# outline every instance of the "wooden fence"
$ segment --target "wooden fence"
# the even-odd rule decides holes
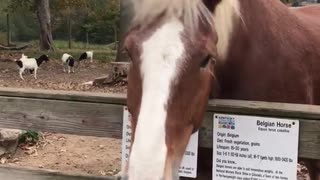
[[[113,95],[102,93],[94,93],[78,92],[24,89],[0,88],[0,128],[5,128],[33,130],[88,136],[122,138],[122,129],[123,107],[126,103],[126,97],[123,95]],[[199,144],[201,147],[212,148],[212,122],[213,113],[224,113],[250,115],[258,115],[272,117],[279,117],[296,119],[300,120],[299,153],[299,157],[320,159],[320,120],[320,106],[260,102],[244,101],[222,100],[212,100],[209,103],[204,122],[200,130],[199,137]],[[5,166],[0,166],[0,179],[11,180],[48,180],[55,179],[64,180],[115,179],[110,177],[77,176],[53,171],[13,168]]]

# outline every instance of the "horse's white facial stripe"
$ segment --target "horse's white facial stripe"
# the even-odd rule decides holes
[[[228,52],[229,44],[234,28],[234,26],[236,18],[239,18],[240,12],[240,4],[239,0],[224,0],[219,3],[215,9],[214,14],[214,21],[215,27],[218,37],[218,42],[217,46],[218,54],[221,59],[225,59]]]
[[[172,81],[176,78],[184,50],[184,46],[180,35],[184,28],[181,22],[177,19],[173,19],[166,23],[156,30],[152,36],[142,44],[141,67],[141,73],[143,84],[143,92],[141,106],[135,133],[135,140],[131,152],[129,168],[129,178],[133,180],[157,180],[163,178],[164,171],[167,153],[167,149],[165,139],[165,126],[167,115],[167,110],[164,108],[168,101],[170,94],[170,86]]]

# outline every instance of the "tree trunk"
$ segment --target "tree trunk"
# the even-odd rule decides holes
[[[71,16],[70,14],[68,19],[69,33],[69,41],[68,48],[71,49],[72,47],[72,25]]]
[[[11,15],[7,14],[7,46],[10,46],[11,44],[11,36],[10,21],[10,16]]]
[[[50,13],[49,0],[38,0],[37,7],[37,17],[39,22],[40,28],[40,50],[54,50],[53,47],[53,41],[51,29],[51,20]]]
[[[88,50],[89,46],[89,33],[90,32],[86,31],[86,47]]]
[[[113,27],[114,31],[114,47],[113,47],[116,51],[117,47],[118,41],[118,36],[117,27],[115,23]]]
[[[129,30],[131,19],[133,17],[133,13],[131,7],[130,9],[131,5],[130,5],[127,0],[121,0],[120,3],[120,33],[119,31],[120,38],[120,42],[118,46],[118,48],[116,60],[118,62],[125,62],[129,61],[129,57],[126,52],[122,50],[124,38],[125,33]]]
[[[130,63],[126,62],[112,62],[110,65],[110,70],[109,68],[108,76],[104,77],[97,78],[93,81],[93,85],[96,86],[112,85],[122,82],[122,84],[126,84],[127,82],[127,77]]]

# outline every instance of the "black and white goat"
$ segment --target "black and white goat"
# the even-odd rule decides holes
[[[21,58],[27,58],[26,54],[25,56],[24,54],[25,53],[22,53]]]
[[[44,61],[47,62],[49,61],[49,57],[46,55],[42,55],[38,58],[29,58],[23,54],[22,54],[21,58],[17,60],[16,59],[16,63],[19,67],[19,74],[21,79],[24,80],[23,76],[22,75],[25,70],[30,70],[28,71],[32,74],[34,70],[34,78],[37,79],[37,71],[40,66]]]
[[[63,72],[66,72],[66,65],[68,68],[68,73],[70,73],[70,69],[74,74],[74,65],[75,61],[73,57],[69,54],[65,53],[62,56],[61,61],[62,59],[63,67]]]
[[[93,51],[89,51],[82,53],[79,58],[79,62],[83,60],[90,59],[90,63],[94,62],[93,61]]]

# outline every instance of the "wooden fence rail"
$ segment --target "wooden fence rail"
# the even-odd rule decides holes
[[[115,178],[113,177],[92,176],[86,175],[77,175],[65,173],[57,172],[59,171],[47,170],[42,170],[26,168],[21,168],[6,166],[0,166],[0,179],[3,180],[115,180]]]
[[[113,95],[102,93],[95,93],[79,92],[24,89],[0,88],[0,128],[5,128],[33,130],[91,136],[121,138],[122,132],[123,106],[127,104],[125,95]],[[222,100],[213,100],[209,102],[207,111],[204,122],[200,130],[199,141],[201,147],[212,148],[212,121],[214,113],[221,113],[268,116],[269,117],[290,118],[300,120],[299,157],[303,157],[316,159],[320,159],[320,106],[260,102],[244,101]],[[2,179],[5,170],[0,168],[0,179]],[[20,178],[11,178],[15,180]]]

